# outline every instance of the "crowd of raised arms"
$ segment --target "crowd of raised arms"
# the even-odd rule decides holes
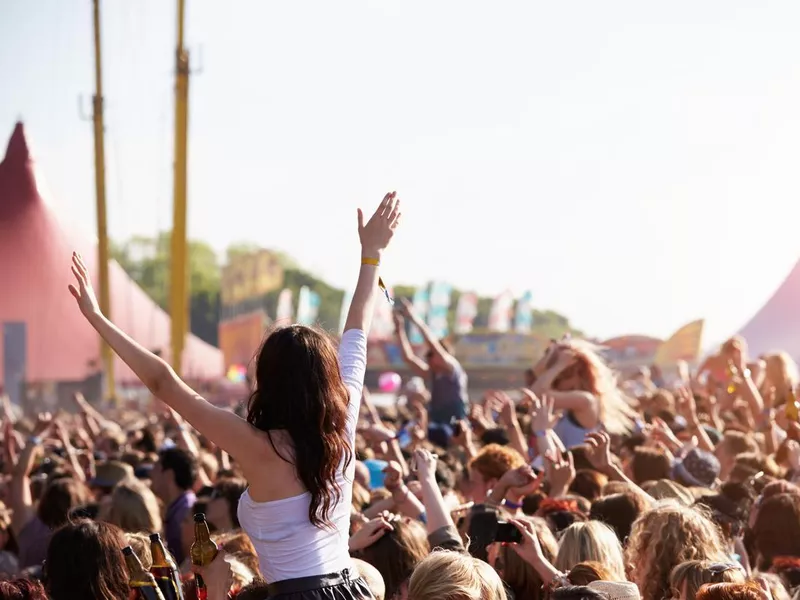
[[[315,328],[294,325],[270,331],[254,359],[251,396],[235,407],[214,406],[185,384],[162,359],[138,345],[100,312],[82,257],[71,258],[75,281],[70,290],[87,321],[157,398],[150,411],[102,408],[76,394],[73,412],[21,416],[5,399],[2,432],[2,505],[0,509],[0,600],[252,599],[566,600],[789,600],[800,593],[800,432],[796,399],[798,368],[787,354],[748,357],[746,339],[731,339],[694,371],[683,365],[668,383],[654,367],[623,381],[588,343],[570,339],[553,340],[543,357],[525,373],[525,389],[489,392],[470,402],[468,376],[446,342],[435,338],[408,303],[399,299],[395,311],[398,342],[412,375],[391,407],[375,406],[363,384],[367,366],[367,335],[376,302],[385,302],[379,284],[380,261],[400,221],[399,200],[390,192],[369,219],[357,213],[362,254],[358,281],[340,341]],[[427,353],[416,356],[405,333],[412,324],[424,335]]]

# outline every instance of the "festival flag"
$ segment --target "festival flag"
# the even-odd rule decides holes
[[[387,302],[377,301],[374,308],[373,319],[368,338],[370,341],[385,340],[391,339],[394,335],[393,306]],[[393,292],[392,288],[387,288],[387,293],[393,298]]]
[[[340,314],[340,318],[339,322],[338,333],[341,335],[344,331],[345,326],[350,306],[351,305],[354,292],[350,290],[346,290],[344,294]]]
[[[518,300],[516,304],[516,310],[514,320],[514,329],[516,333],[530,333],[533,324],[532,307],[532,294],[530,291],[526,291]]]
[[[309,293],[309,319],[311,324],[314,324],[318,319],[321,302],[321,297],[317,292],[311,291]]]
[[[413,313],[424,322],[427,320],[429,308],[429,301],[430,299],[428,287],[423,287],[416,290],[412,301]],[[408,336],[409,340],[412,345],[418,345],[423,343],[424,339],[419,329],[410,323]]]
[[[299,291],[298,298],[298,303],[296,315],[297,323],[304,325],[311,325],[313,322],[313,311],[311,294],[311,290],[306,286],[302,286]]]
[[[459,335],[465,335],[472,331],[474,319],[477,315],[478,301],[477,294],[470,292],[466,292],[461,294],[457,305],[456,314],[455,333]]]
[[[449,332],[448,322],[447,319],[450,305],[452,289],[452,285],[442,282],[432,282],[430,290],[430,299],[427,323],[433,335],[437,338],[441,339],[447,336]]]
[[[700,360],[702,336],[705,321],[701,319],[687,324],[674,333],[671,337],[660,345],[655,356],[655,364],[662,367],[668,367],[676,365],[680,361],[684,361],[690,364],[696,364]]]
[[[505,291],[496,298],[491,308],[489,318],[489,330],[496,332],[506,332],[510,329],[511,323],[511,312],[514,300],[513,295],[511,291]]]
[[[287,322],[292,320],[292,291],[286,287],[280,293],[278,297],[276,313],[276,322],[287,321]]]

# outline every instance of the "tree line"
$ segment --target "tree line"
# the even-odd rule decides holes
[[[192,333],[212,345],[218,345],[218,325],[221,308],[220,300],[221,264],[219,256],[209,244],[198,240],[189,240],[188,245],[190,301],[190,328]],[[135,236],[122,243],[112,243],[111,255],[137,284],[164,310],[169,311],[170,267],[170,232],[162,232],[155,237]],[[318,318],[319,325],[330,330],[337,329],[344,292],[303,269],[287,254],[274,250],[284,271],[284,287],[291,290],[295,303],[301,287],[306,286],[319,295],[321,300]],[[580,331],[573,329],[566,317],[552,310],[533,310],[533,332],[546,337],[556,338],[568,332],[580,336]],[[487,327],[490,310],[494,297],[479,297],[477,314],[474,324],[476,331]],[[280,289],[254,301],[253,308],[261,307],[270,315],[275,316]],[[255,251],[261,247],[251,243],[236,243],[228,247],[225,253],[225,263],[238,255]],[[455,309],[462,291],[453,289],[449,320],[451,332],[455,321]],[[394,287],[394,296],[412,298],[415,290],[414,286],[398,285]]]

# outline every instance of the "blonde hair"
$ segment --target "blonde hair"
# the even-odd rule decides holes
[[[800,381],[800,376],[797,365],[793,359],[785,352],[775,352],[764,355],[763,359],[765,363],[765,380],[767,384],[775,387],[776,394],[775,399],[776,405],[786,401],[786,397],[788,392],[795,389]]]
[[[124,536],[127,542],[141,562],[145,570],[149,570],[152,566],[152,562],[151,543],[148,535],[141,533],[125,533]]]
[[[597,346],[582,340],[571,340],[561,344],[569,348],[578,358],[578,372],[582,374],[579,390],[591,393],[597,400],[599,418],[605,429],[612,435],[624,435],[629,433],[633,430],[636,413],[629,403],[624,393],[619,387],[617,375],[597,352]],[[563,374],[556,378],[556,383]]]
[[[580,563],[589,561],[603,564],[612,577],[611,581],[626,581],[622,547],[617,536],[611,528],[599,521],[588,521],[571,524],[563,533],[554,566],[562,572],[567,572]]]
[[[689,560],[703,560],[726,562],[728,558],[720,532],[716,525],[696,508],[685,507],[673,501],[664,501],[640,516],[634,524],[627,543],[626,556],[630,579],[639,587],[643,600],[660,600],[670,593],[670,574],[675,566]]]
[[[497,573],[487,563],[465,554],[448,551],[436,551],[431,554],[418,565],[411,577],[408,588],[408,600],[507,600],[507,595],[502,581]]]
[[[126,532],[160,532],[162,528],[162,521],[158,501],[154,493],[143,483],[137,480],[126,480],[114,487],[110,499],[110,503],[104,507],[102,518],[106,522],[116,525]]]
[[[734,564],[716,563],[704,560],[690,560],[677,565],[670,574],[670,584],[672,593],[674,597],[693,599],[703,585],[717,583],[744,583],[746,579],[744,572],[739,566]],[[685,594],[683,592],[685,585]]]

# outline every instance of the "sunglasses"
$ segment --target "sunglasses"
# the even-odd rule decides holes
[[[716,577],[721,575],[728,571],[735,570],[743,570],[742,566],[736,563],[712,563],[707,569],[712,575]]]

